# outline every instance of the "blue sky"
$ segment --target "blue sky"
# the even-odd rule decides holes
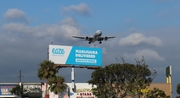
[[[15,0],[13,1],[1,0],[0,17],[0,45],[1,49],[0,54],[0,82],[18,82],[17,74],[18,76],[21,69],[23,76],[22,81],[29,82],[37,82],[41,81],[36,77],[38,64],[47,58],[47,47],[52,42],[55,44],[63,45],[82,46],[93,47],[94,44],[103,49],[103,66],[117,62],[121,62],[121,57],[124,57],[126,62],[135,63],[134,59],[144,57],[149,68],[157,70],[158,74],[154,80],[154,82],[163,83],[165,82],[165,68],[170,65],[172,65],[173,71],[173,94],[176,94],[175,87],[180,80],[179,78],[180,48],[179,40],[180,24],[180,0],[141,0],[137,1],[127,0],[118,0],[110,1],[106,0],[100,1],[84,1],[80,0],[72,1],[63,1],[59,0],[47,1],[42,0],[34,1]],[[103,36],[116,36],[116,39],[111,39],[101,44],[95,43],[89,45],[88,42],[74,39],[70,36],[75,35],[91,35],[100,29],[103,33]],[[76,73],[76,82],[86,82],[90,77],[92,70],[80,69],[75,69]],[[65,76],[67,82],[71,82],[70,73],[71,69],[64,68],[60,70],[59,74]]]

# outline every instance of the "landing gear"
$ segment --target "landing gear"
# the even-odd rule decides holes
[[[99,41],[99,45],[100,44],[103,42]]]

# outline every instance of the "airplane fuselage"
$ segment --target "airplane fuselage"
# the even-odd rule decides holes
[[[102,31],[101,30],[97,30],[95,34],[92,36],[73,36],[74,38],[85,39],[87,41],[89,41],[89,45],[90,44],[96,41],[99,41],[99,44],[101,44],[103,40],[105,41],[109,39],[110,38],[115,38],[115,36],[106,36],[102,37],[101,34],[102,36]]]
[[[99,41],[97,40],[101,37],[102,33],[101,30],[100,30],[96,31],[96,32],[93,37],[93,40],[91,42]]]

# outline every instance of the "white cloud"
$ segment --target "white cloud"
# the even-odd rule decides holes
[[[62,11],[65,13],[67,13],[71,12],[71,11],[81,15],[85,15],[86,16],[90,15],[90,10],[88,6],[84,3],[82,3],[78,5],[74,5],[67,7],[63,7]]]
[[[35,26],[28,25],[28,24],[13,22],[8,23],[0,25],[0,46],[5,48],[1,48],[0,55],[2,56],[0,64],[1,67],[5,68],[10,66],[15,70],[19,68],[25,71],[26,69],[29,71],[33,71],[38,68],[38,63],[45,59],[47,59],[47,49],[48,45],[52,42],[54,42],[54,44],[67,45],[73,45],[77,43],[72,41],[72,35],[80,34],[79,25],[73,18],[66,18],[59,24],[45,25],[43,24]],[[65,35],[70,35],[68,36],[63,36]],[[28,66],[23,66],[25,64]]]
[[[14,8],[15,9],[8,9],[6,13],[4,15],[5,19],[12,21],[19,21],[24,22],[28,22],[28,20],[24,12],[18,9]]]
[[[27,25],[20,23],[10,23],[8,24],[4,24],[2,27],[2,29],[10,33],[22,33],[22,32],[26,33],[30,32],[30,27],[27,26]]]
[[[134,53],[135,54],[125,53],[124,52],[123,57],[131,59],[134,59],[139,58],[137,59],[144,57],[146,61],[147,60],[153,60],[160,61],[164,61],[165,59],[159,55],[156,51],[149,49],[142,49],[144,50],[139,50]]]
[[[62,20],[61,24],[66,25],[70,25],[76,27],[78,27],[78,23],[75,18],[69,17],[67,18],[66,18],[63,20]]]
[[[119,43],[120,45],[129,46],[133,46],[138,45],[144,43],[142,44],[147,44],[151,45],[158,46],[162,45],[162,42],[159,38],[155,37],[147,37],[140,33],[134,33],[132,34],[131,34],[128,36],[124,38],[120,39]]]
[[[80,31],[78,27],[78,23],[76,23],[76,21],[72,18],[68,18],[64,20],[62,20],[67,22],[62,22],[62,24],[45,25],[40,25],[35,27],[31,27],[31,26],[20,23],[11,23],[5,24],[2,26],[2,30],[10,35],[15,36],[18,38],[23,36],[23,37],[26,36],[31,36],[35,38],[42,38],[53,37],[66,38],[71,36],[72,38],[72,35],[77,35],[81,32]],[[70,20],[72,21],[67,21],[65,20]],[[72,24],[73,22],[73,26]]]

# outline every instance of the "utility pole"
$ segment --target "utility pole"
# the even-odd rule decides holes
[[[21,84],[21,76],[22,78],[21,73],[21,69],[19,75],[19,77],[18,75],[20,86]]]
[[[16,76],[19,78],[19,84],[21,87],[21,80],[22,76],[21,73],[21,69],[19,75],[20,76]]]
[[[21,80],[22,76],[21,73],[21,69],[18,77],[19,79],[20,92],[20,98],[21,98],[22,94],[21,89],[22,91],[22,85]]]

